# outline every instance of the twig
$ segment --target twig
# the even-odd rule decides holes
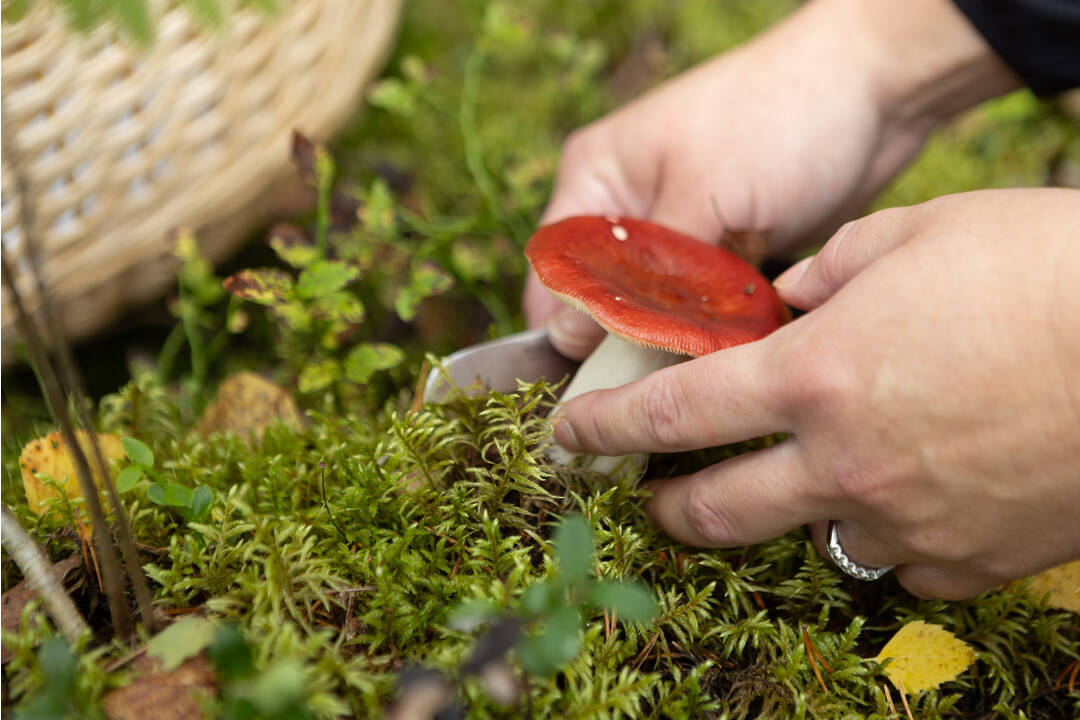
[[[134,590],[142,624],[146,630],[154,630],[153,609],[149,585],[142,571],[127,520],[107,462],[97,440],[84,398],[85,394],[70,348],[53,311],[41,267],[35,233],[35,207],[29,187],[29,179],[23,171],[14,137],[7,131],[11,126],[7,119],[6,107],[0,101],[0,130],[3,134],[2,150],[14,178],[20,203],[20,222],[25,246],[50,342],[31,350],[31,355],[48,388],[51,381],[64,401],[64,387],[73,395],[79,420],[87,431],[101,478],[113,507],[113,516],[119,537],[119,545],[128,578]],[[53,393],[47,393],[50,405],[68,443],[82,486],[84,478],[94,490],[92,498],[87,494],[87,486],[82,487],[96,529],[99,518],[101,529],[97,537],[105,540],[107,556],[115,556],[112,538],[104,524],[104,516],[90,472],[89,462],[74,435],[73,424],[65,406],[61,409],[55,405]],[[14,282],[15,278],[5,259],[4,275],[17,306],[20,331],[30,347],[32,334],[37,335],[32,321],[21,302]],[[114,627],[119,634],[127,635],[129,619],[117,623],[114,615]],[[121,584],[124,578],[117,561],[115,569],[106,568],[106,577],[113,573]],[[52,367],[48,352],[50,346],[56,354],[57,368]],[[109,594],[111,608],[117,588],[112,588]],[[128,616],[125,605],[120,615]],[[122,584],[119,591],[122,598]]]
[[[803,636],[806,654],[811,666],[813,672],[824,692],[828,694],[828,689],[824,682],[817,665],[814,654],[812,650],[808,632],[805,626],[803,626]]]
[[[101,546],[103,578],[113,627],[122,638],[131,633],[131,618],[124,600],[123,579],[118,559],[105,520],[97,488],[92,478],[89,463],[78,442],[67,406],[65,396],[44,344],[26,309],[15,283],[15,276],[9,262],[6,248],[0,243],[0,270],[3,282],[8,285],[17,312],[16,319],[18,329],[41,376],[47,402],[58,423],[74,464],[80,488],[85,500],[92,524],[95,543]],[[4,150],[9,146],[5,141]]]
[[[898,714],[887,683],[886,681],[882,686],[885,694],[890,711],[893,716]]]
[[[4,548],[12,557],[28,581],[29,585],[42,599],[48,612],[69,644],[74,646],[83,634],[90,631],[88,625],[53,572],[45,553],[27,533],[5,504],[2,508],[2,543]]]
[[[417,413],[423,408],[424,392],[428,377],[432,370],[431,364],[426,358],[422,364],[419,372],[413,398],[410,407],[410,412]]]
[[[655,645],[660,635],[661,631],[657,630],[644,648],[639,653],[633,663],[634,670],[639,670],[644,661]]]
[[[817,646],[810,637],[806,626],[803,626],[804,636],[809,648],[813,653],[816,658],[830,674],[834,672],[833,668],[829,664],[824,658]]]
[[[902,703],[906,713],[908,720],[915,720],[906,697],[907,694],[902,682],[898,682],[898,687]]]

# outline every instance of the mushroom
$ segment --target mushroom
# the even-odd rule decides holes
[[[651,222],[611,216],[577,216],[538,229],[524,251],[542,284],[563,302],[593,317],[609,334],[579,368],[559,401],[564,402],[590,391],[620,386],[680,361],[764,337],[789,319],[789,312],[767,281],[753,266],[732,253]],[[609,475],[625,458],[596,458],[589,467]],[[577,455],[553,447],[552,460],[568,465]]]

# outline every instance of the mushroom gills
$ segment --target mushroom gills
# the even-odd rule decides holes
[[[609,333],[592,354],[584,361],[560,398],[560,403],[552,412],[552,416],[557,414],[562,404],[580,395],[596,390],[613,388],[630,383],[653,372],[689,359],[687,356],[643,346],[619,338]],[[570,452],[554,444],[549,452],[549,458],[557,464],[566,465],[572,464],[578,457],[592,457],[585,465],[590,470],[610,475],[622,464],[629,462],[639,468],[644,462],[647,455],[639,454],[620,456],[594,456]]]

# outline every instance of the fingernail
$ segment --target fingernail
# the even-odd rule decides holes
[[[581,447],[574,431],[573,427],[564,415],[559,414],[553,419],[554,427],[554,436],[558,445],[567,450],[573,452],[581,452]]]
[[[779,289],[792,286],[802,278],[813,259],[813,255],[798,262],[789,268],[774,280],[773,284],[775,288]]]

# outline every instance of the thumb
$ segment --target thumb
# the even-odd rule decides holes
[[[783,301],[801,310],[811,310],[821,305],[844,286],[851,279],[878,259],[905,243],[914,235],[916,213],[908,208],[894,208],[877,212],[863,218],[846,223],[829,239],[817,254],[799,261],[775,279],[774,286]]]

